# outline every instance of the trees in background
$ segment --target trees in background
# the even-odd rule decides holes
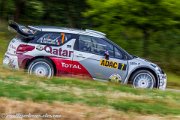
[[[132,28],[141,32],[143,43],[143,56],[146,57],[149,55],[149,40],[153,33],[160,31],[163,31],[175,28],[180,25],[180,12],[179,5],[180,7],[180,2],[175,0],[107,0],[103,1],[99,0],[100,1],[94,0],[88,0],[88,2],[91,7],[85,14],[86,16],[91,17],[93,21],[94,19],[94,24],[98,26],[99,27],[103,27],[103,29],[108,29],[105,31],[110,31],[109,26],[113,25],[114,23],[114,27],[110,29],[116,29],[113,31],[119,31],[120,33],[119,27]]]
[[[76,27],[81,28],[83,23],[84,24],[87,23],[83,21],[84,17],[81,14],[82,11],[86,11],[85,10],[87,6],[85,0],[0,0],[0,19],[6,19],[4,20],[13,19],[18,22],[18,21],[31,24],[31,23],[38,24],[44,24],[59,25],[70,27]]]
[[[0,0],[0,18],[5,20],[12,19],[21,23],[27,24],[50,25],[55,25],[67,27],[84,28],[89,28],[99,30],[106,33],[109,38],[131,53],[148,58],[159,64],[165,68],[176,72],[180,74],[180,29],[179,31],[180,23],[180,1],[176,0]]]
[[[137,54],[140,56],[147,58],[156,62],[165,68],[169,68],[174,71],[178,72],[180,67],[180,29],[179,31],[180,25],[180,1],[174,0],[102,0],[87,0],[90,7],[87,11],[82,13],[87,17],[93,22],[93,26],[98,30],[106,32],[115,42],[124,47],[131,53]]]

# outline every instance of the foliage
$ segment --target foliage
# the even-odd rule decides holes
[[[115,42],[130,53],[151,60],[161,66],[166,70],[180,74],[180,29],[180,11],[179,7],[180,5],[180,1],[176,0],[60,0],[52,0],[48,1],[42,0],[0,0],[0,20],[6,20],[13,19],[18,22],[23,24],[44,25],[52,25],[68,27],[85,28],[98,30],[106,33],[108,38]],[[0,27],[3,25],[0,21]]]
[[[26,23],[33,24],[46,24],[57,25],[57,24],[66,26],[71,27],[82,27],[83,22],[83,18],[81,15],[81,11],[84,11],[86,7],[85,0],[78,0],[74,1],[70,0],[60,0],[62,1],[56,0],[47,1],[41,0],[27,0],[29,1],[23,0],[0,0],[0,19],[4,19],[8,20],[9,19],[13,19],[18,22],[22,22],[28,24]]]
[[[141,56],[148,58],[161,64],[174,70],[179,68],[179,58],[180,50],[179,43],[180,39],[178,36],[180,35],[179,31],[180,23],[180,12],[179,5],[180,7],[180,2],[175,0],[151,0],[153,1],[145,0],[107,0],[103,1],[99,0],[88,0],[88,4],[92,7],[85,12],[84,11],[84,15],[92,20],[95,27],[99,30],[103,31],[109,35],[115,42],[120,44],[121,46],[125,46],[125,48],[131,52],[135,51],[137,55],[137,52]],[[142,49],[136,49],[140,47]],[[171,65],[165,65],[169,63]],[[97,6],[98,3],[98,8]]]

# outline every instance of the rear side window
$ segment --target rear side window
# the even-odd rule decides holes
[[[93,44],[91,40],[91,37],[83,35],[79,36],[79,50],[85,52],[90,52],[91,54],[91,49],[93,46]]]
[[[48,45],[59,46],[63,45],[65,43],[73,38],[73,35],[68,33],[46,33],[42,35],[43,36],[39,38],[36,42],[36,43]]]

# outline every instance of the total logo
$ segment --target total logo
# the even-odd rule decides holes
[[[71,64],[61,63],[63,68],[69,68],[80,69],[82,68],[78,65],[75,65]]]

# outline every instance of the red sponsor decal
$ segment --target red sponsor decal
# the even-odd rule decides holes
[[[73,53],[73,51],[63,50],[62,48],[58,48],[57,50],[57,48],[53,48],[50,46],[45,46],[44,49],[46,52],[51,54],[54,55],[58,56],[71,57]]]
[[[74,64],[68,64],[61,62],[63,63],[61,63],[63,68],[71,68],[69,69],[73,68],[71,69],[77,69],[81,70],[81,69],[80,65],[76,64],[78,65]]]
[[[92,78],[92,77],[88,71],[87,71],[85,67],[81,65],[78,61],[67,60],[60,58],[54,57],[50,57],[51,60],[55,63],[57,72],[57,76],[59,76],[67,74],[76,75],[83,76],[88,78]]]

